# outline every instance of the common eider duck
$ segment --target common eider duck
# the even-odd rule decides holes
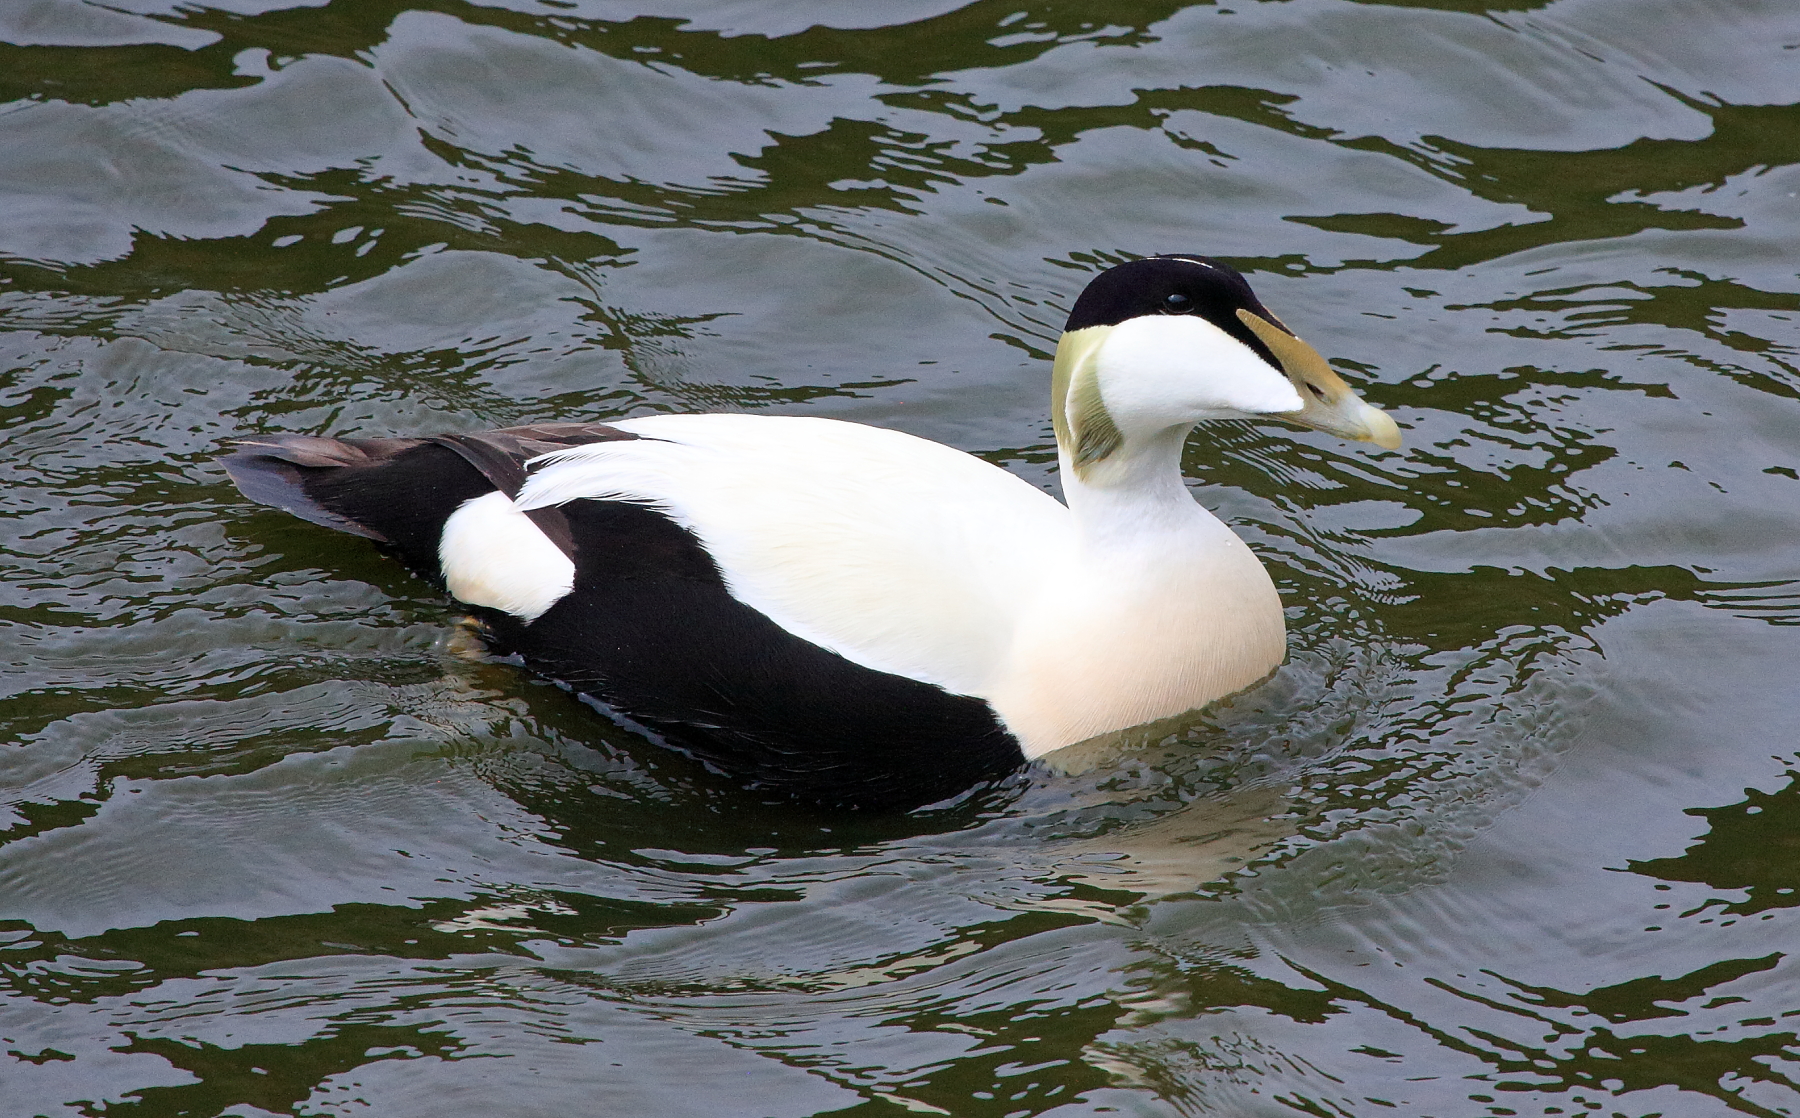
[[[1362,400],[1259,300],[1239,272],[1204,256],[1166,255],[1119,264],[1095,276],[1076,301],[1053,359],[1051,403],[1064,503],[975,456],[894,430],[816,417],[665,413],[604,423],[554,423],[424,438],[330,438],[284,434],[243,442],[223,463],[245,497],[387,546],[473,612],[491,646],[750,786],[829,806],[910,808],[938,801],[1072,744],[1191,711],[1260,681],[1285,659],[1284,614],[1271,578],[1247,546],[1190,495],[1179,466],[1187,434],[1205,420],[1276,418],[1394,449],[1400,441],[1393,419]]]

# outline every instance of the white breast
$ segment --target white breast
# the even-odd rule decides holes
[[[1182,714],[1256,683],[1285,657],[1285,632],[1279,596],[1264,566],[1227,527],[1195,506],[1197,513],[1185,530],[1156,536],[1140,549],[1108,549],[1101,556],[1082,546],[1066,570],[1049,581],[1050,590],[1025,616],[995,686],[986,695],[1030,758],[1110,732]]]

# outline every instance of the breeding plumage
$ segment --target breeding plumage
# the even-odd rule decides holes
[[[1267,676],[1286,654],[1281,605],[1266,571],[1236,535],[1192,499],[1179,470],[1183,442],[1199,421],[1274,416],[1390,447],[1399,445],[1393,421],[1361,400],[1261,304],[1238,273],[1205,257],[1169,256],[1122,264],[1095,277],[1076,303],[1053,365],[1052,406],[1066,506],[1003,470],[954,449],[890,430],[824,419],[724,414],[647,416],[605,424],[552,424],[420,439],[265,438],[244,443],[224,464],[247,497],[388,545],[482,618],[492,644],[753,785],[842,806],[912,806],[943,798],[1061,747],[1198,708]]]

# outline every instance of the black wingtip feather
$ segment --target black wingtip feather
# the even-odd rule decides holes
[[[496,489],[514,497],[526,477],[525,463],[533,457],[597,441],[630,440],[637,436],[603,424],[551,423],[428,438],[334,438],[297,434],[278,434],[246,440],[222,462],[240,492],[253,501],[286,511],[310,522],[393,546],[411,563],[430,574],[437,571],[436,550],[444,522],[463,501]],[[560,511],[538,508],[526,513],[555,544],[571,555],[574,547]]]
[[[258,441],[245,443],[220,461],[240,492],[251,501],[283,510],[312,523],[385,543],[390,541],[377,531],[329,509],[309,497],[305,491],[304,472],[327,464],[322,462],[301,464],[294,459],[300,455],[278,441]]]

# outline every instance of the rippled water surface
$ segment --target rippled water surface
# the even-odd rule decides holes
[[[10,1115],[831,1115],[1710,1116],[1800,1113],[1800,7],[1788,0],[834,1],[3,0],[0,4],[0,516],[5,737],[0,756],[0,1112]],[[1046,359],[1073,294],[1107,263],[1160,250],[1218,254],[1408,430],[1397,454],[1270,425],[1217,424],[1189,445],[1194,491],[1258,549],[1290,604],[1292,656],[1278,676],[1169,741],[1039,769],[912,816],[829,817],[767,802],[608,723],[559,690],[473,653],[449,602],[368,545],[246,503],[212,461],[236,438],[264,431],[375,435],[710,408],[807,413],[889,425],[957,445],[1054,487]]]

